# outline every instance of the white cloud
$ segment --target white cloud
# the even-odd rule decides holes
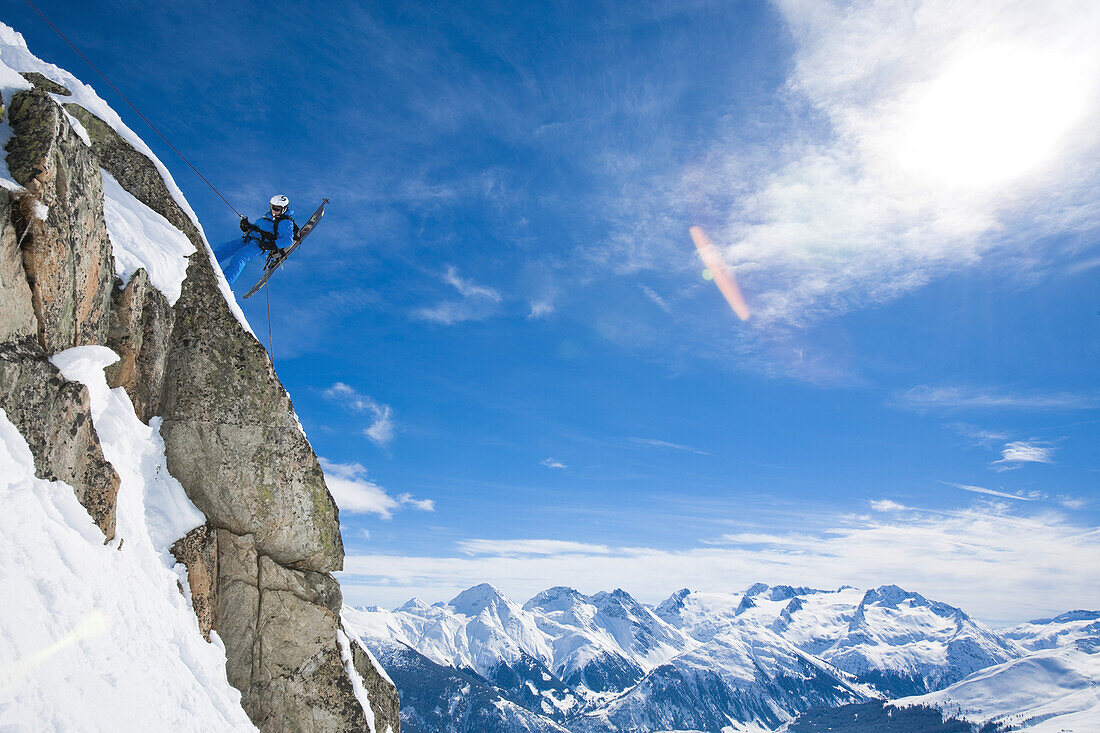
[[[467,555],[527,556],[538,556],[576,554],[610,554],[612,549],[604,545],[581,543],[569,541],[542,539],[513,540],[468,539],[457,542],[458,550]]]
[[[541,463],[539,464],[549,468],[560,469],[566,469],[567,467],[565,464],[558,460],[551,457],[549,457],[539,462]]]
[[[1087,504],[1086,500],[1080,497],[1074,497],[1067,495],[1058,495],[1057,500],[1060,505],[1068,509],[1074,510],[1078,510],[1082,508]]]
[[[363,430],[363,434],[377,444],[384,447],[393,440],[395,433],[392,408],[388,405],[377,402],[370,397],[359,393],[353,388],[342,382],[337,382],[322,393],[325,398],[342,403],[345,408],[351,410],[359,412],[369,412],[373,417],[373,422],[369,427]]]
[[[378,445],[384,446],[389,444],[392,440],[394,436],[394,425],[392,419],[392,410],[390,406],[386,405],[375,405],[373,410],[375,419],[373,423],[363,431],[366,436]]]
[[[420,308],[413,311],[413,317],[438,323],[444,325],[451,325],[467,321],[482,320],[494,314],[499,304],[503,299],[499,291],[493,288],[476,284],[459,276],[456,267],[449,266],[443,276],[443,280],[456,289],[463,298],[459,301],[446,301],[433,306]]]
[[[398,502],[403,505],[409,506],[417,510],[431,512],[435,512],[435,505],[433,500],[429,499],[415,499],[410,493],[402,493],[397,498]]]
[[[657,439],[650,439],[634,437],[629,437],[629,441],[637,444],[670,449],[701,455],[711,455],[704,451],[687,446]]]
[[[937,387],[919,385],[898,396],[895,402],[900,406],[917,410],[942,409],[999,408],[1033,410],[1052,410],[1093,409],[1100,406],[1100,400],[1093,396],[1062,392],[1056,393],[1008,393],[987,389],[960,387]]]
[[[494,302],[499,302],[503,299],[498,291],[490,287],[478,285],[468,280],[459,277],[455,267],[449,266],[444,276],[444,280],[455,288],[463,296],[469,298],[484,298]]]
[[[528,319],[535,319],[544,317],[554,312],[555,306],[552,299],[534,301],[529,304],[530,308]]]
[[[671,311],[671,308],[665,298],[664,298],[649,287],[644,284],[640,286],[644,294],[659,307],[667,313]]]
[[[964,491],[1007,499],[1022,501],[1033,501],[1044,498],[1040,493],[1025,494],[1019,493],[1015,494],[983,487],[947,482],[943,482],[949,485]]]
[[[990,464],[997,470],[1008,470],[1016,468],[1025,463],[1034,462],[1048,464],[1053,463],[1053,449],[1048,444],[1031,441],[1015,441],[1005,445],[1002,451],[1002,458]]]
[[[949,426],[961,435],[974,441],[979,445],[991,448],[993,443],[1000,442],[1007,440],[1009,436],[1005,433],[997,431],[988,430],[966,423],[955,423]]]
[[[395,498],[390,496],[383,487],[368,479],[366,469],[358,463],[344,464],[334,463],[323,458],[319,458],[325,477],[326,483],[341,512],[352,514],[375,514],[384,519],[392,519],[393,512],[404,506],[409,506],[415,509],[433,511],[435,506],[431,500],[416,500],[409,494],[402,494]]]
[[[870,503],[872,510],[879,512],[896,512],[908,510],[910,508],[906,506],[888,499],[884,499],[880,500],[872,500]]]
[[[459,544],[460,556],[348,555],[340,581],[350,603],[402,603],[409,595],[442,600],[473,584],[489,581],[520,601],[552,585],[568,585],[586,592],[622,587],[646,602],[657,602],[679,587],[724,591],[741,589],[756,581],[830,588],[849,583],[864,588],[893,583],[960,607],[992,623],[1010,623],[1070,608],[1100,606],[1100,587],[1095,582],[1095,568],[1100,566],[1100,533],[1053,511],[1027,516],[1014,512],[1011,504],[982,503],[956,512],[911,511],[874,517],[830,516],[827,530],[814,533],[733,533],[722,539],[724,546],[705,546],[675,551],[666,549],[597,546],[597,550],[557,548],[546,540],[515,541],[467,540]]]

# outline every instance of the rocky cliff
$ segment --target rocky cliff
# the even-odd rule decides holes
[[[235,310],[199,227],[161,167],[133,143],[133,135],[101,102],[85,105],[90,89],[73,97],[74,79],[25,53],[4,53],[5,70],[21,71],[24,79],[2,78],[4,114],[11,133],[4,150],[11,183],[0,190],[0,407],[28,442],[39,478],[67,482],[108,540],[114,536],[119,475],[101,451],[85,386],[64,378],[49,358],[71,347],[98,345],[112,349],[120,358],[107,372],[111,387],[124,387],[141,421],[159,425],[168,470],[207,520],[173,545],[175,557],[187,566],[190,596],[204,636],[214,630],[225,645],[227,680],[242,693],[242,706],[261,731],[399,731],[396,689],[341,629],[341,589],[331,574],[344,563],[337,508],[326,487],[321,468],[266,353]],[[105,211],[105,186],[117,186],[183,234],[192,247],[178,293],[155,283],[155,275],[142,266],[120,278]]]

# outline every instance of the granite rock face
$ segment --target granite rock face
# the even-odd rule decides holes
[[[120,478],[104,457],[92,422],[88,395],[83,385],[68,382],[48,360],[53,353],[78,344],[96,343],[106,332],[113,263],[102,212],[102,182],[91,155],[49,96],[30,91],[17,94],[11,106],[13,135],[7,146],[9,167],[26,189],[14,194],[0,189],[0,406],[28,441],[39,477],[68,483],[108,540],[114,536],[115,504]]]
[[[226,647],[228,681],[240,690],[245,710],[262,731],[349,731],[399,729],[397,691],[354,644],[351,661],[343,659],[339,640],[341,592],[331,572],[343,566],[337,506],[327,489],[321,469],[262,345],[239,323],[226,303],[200,231],[173,197],[154,164],[96,116],[72,103],[64,107],[86,129],[92,145],[84,144],[51,94],[62,94],[41,74],[29,79],[37,88],[16,94],[8,109],[14,135],[6,147],[9,168],[24,190],[11,194],[0,188],[0,405],[28,440],[41,477],[67,481],[108,537],[113,533],[118,476],[102,456],[83,385],[67,382],[47,358],[65,348],[93,344],[110,346],[121,358],[106,371],[110,385],[124,387],[142,421],[160,416],[168,469],[208,520],[174,544],[172,553],[188,567],[188,585],[202,634],[215,631]],[[101,168],[107,170],[134,197],[178,227],[195,244],[180,297],[172,307],[140,268],[124,286],[117,280],[104,216]],[[357,700],[348,669],[352,661],[370,690],[369,712]]]
[[[214,627],[226,645],[229,682],[242,691],[242,703],[252,720],[263,730],[339,731],[368,729],[366,716],[355,695],[335,642],[342,596],[337,583],[329,574],[288,569],[259,553],[254,539],[221,529],[216,531],[219,551]]]
[[[103,213],[103,186],[97,158],[74,131],[59,106],[44,91],[30,90],[15,94],[8,115],[14,135],[7,145],[7,162],[13,178],[27,190],[12,210],[32,297],[32,304],[39,321],[38,336],[43,349],[50,354],[75,346],[106,343],[114,275],[112,254]]]
[[[38,322],[32,306],[32,292],[28,284],[21,251],[12,221],[12,196],[6,189],[0,188],[0,343],[37,337]]]
[[[341,569],[343,560],[337,508],[326,487],[319,463],[300,427],[287,394],[279,384],[263,346],[239,326],[221,296],[204,251],[193,255],[181,296],[175,306],[176,320],[170,343],[161,408],[169,472],[185,486],[191,499],[213,524],[239,535],[252,534],[259,551],[284,565],[298,569],[325,572]]]
[[[103,457],[99,440],[92,423],[89,397],[83,385],[65,380],[59,371],[47,360],[34,341],[0,345],[0,406],[27,441],[35,460],[36,472],[40,478],[63,481],[72,486],[78,499],[108,540],[114,537],[116,497],[120,482],[116,471]]]
[[[109,331],[108,346],[120,356],[120,360],[106,369],[106,375],[111,388],[123,386],[130,397],[138,417],[145,422],[159,413],[159,401],[163,388],[168,345],[175,319],[174,312],[163,294],[151,284],[146,271],[142,269],[135,273],[125,287],[114,290]]]

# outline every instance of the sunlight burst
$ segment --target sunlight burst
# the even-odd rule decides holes
[[[1056,51],[1031,49],[1017,44],[995,46],[969,52],[948,63],[938,78],[913,89],[902,102],[885,141],[901,168],[908,174],[940,184],[978,188],[1000,184],[1016,179],[1052,159],[1088,109],[1089,80],[1081,61]]]

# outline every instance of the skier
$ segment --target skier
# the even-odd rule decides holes
[[[289,207],[289,200],[284,194],[271,197],[269,212],[255,222],[250,222],[247,217],[241,217],[240,228],[243,233],[242,237],[225,242],[216,248],[215,254],[229,284],[233,284],[243,271],[249,262],[261,253],[285,254],[298,234],[299,228],[293,218],[293,212]]]

